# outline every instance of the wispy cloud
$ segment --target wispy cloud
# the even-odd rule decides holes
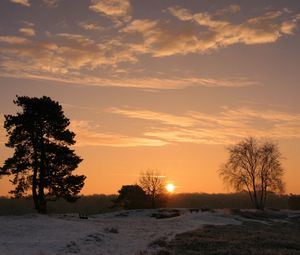
[[[1,35],[0,38],[0,43],[16,45],[23,45],[29,42],[31,42],[27,39],[22,37],[16,36],[5,35]]]
[[[19,31],[21,33],[25,35],[26,36],[35,36],[36,34],[35,30],[31,27],[22,27],[24,28],[20,28]]]
[[[170,114],[158,112],[155,112],[147,110],[142,109],[118,108],[109,108],[107,111],[111,113],[122,115],[124,115],[130,118],[144,119],[145,120],[157,121],[164,124],[179,126],[184,127],[188,127],[192,126],[197,123],[196,122],[195,120],[189,117],[182,116],[178,116]]]
[[[260,44],[276,42],[281,36],[293,34],[299,19],[298,15],[291,15],[287,10],[279,11],[273,11],[265,13],[265,14],[248,19],[243,22],[237,24],[226,20],[215,19],[213,16],[205,12],[192,14],[189,10],[183,8],[176,7],[172,8],[169,8],[170,13],[182,21],[190,21],[198,25],[206,28],[208,30],[203,35],[206,40],[199,45],[200,46],[199,50],[206,50],[212,48],[218,48],[223,46],[227,46],[238,43],[251,44]]]
[[[67,41],[76,43],[77,46],[81,46],[83,47],[93,45],[95,44],[95,41],[88,37],[83,35],[77,34],[64,33],[60,33],[56,35],[57,37],[62,38]]]
[[[280,37],[293,35],[296,30],[300,16],[286,10],[268,12],[239,22],[230,20],[228,16],[240,11],[240,6],[234,5],[209,13],[205,12],[193,13],[190,10],[178,7],[172,7],[162,14],[161,19],[135,19],[131,17],[132,8],[129,0],[91,0],[89,9],[112,19],[121,20],[122,26],[117,28],[112,26],[108,29],[98,25],[101,23],[84,21],[77,23],[82,29],[80,33],[60,32],[56,34],[46,33],[45,38],[35,37],[35,27],[33,23],[24,22],[19,31],[25,36],[18,36],[9,34],[0,36],[0,76],[59,81],[67,83],[86,84],[90,86],[111,86],[156,89],[177,89],[191,86],[214,87],[242,87],[254,85],[259,83],[243,77],[216,79],[212,77],[203,77],[179,75],[165,76],[153,75],[153,77],[136,75],[139,62],[146,58],[150,61],[158,61],[152,58],[174,56],[172,55],[203,54],[224,47],[240,43],[249,45],[276,42]],[[54,6],[59,2],[55,0],[43,0],[44,4]],[[112,70],[113,75],[107,75],[107,70]],[[24,3],[30,3],[24,0],[13,0]],[[120,76],[120,70],[127,75]],[[170,14],[174,17],[170,20]]]
[[[148,126],[143,134],[146,137],[158,139],[171,143],[185,143],[208,144],[229,144],[247,136],[268,137],[279,139],[300,139],[300,114],[294,114],[269,110],[270,111],[257,110],[249,108],[244,108],[232,109],[224,107],[220,113],[216,114],[207,114],[199,112],[188,112],[181,116],[138,109],[108,109],[111,113],[120,114],[130,118],[134,118],[143,119],[152,123]]]
[[[77,141],[76,146],[82,147],[83,146],[98,146],[121,147],[127,147],[150,146],[163,146],[167,144],[167,142],[157,139],[142,137],[136,137],[128,136],[120,134],[112,133],[107,133],[99,131],[99,126],[95,122],[78,120],[72,120],[70,127],[76,134],[76,139]]]
[[[2,62],[2,67],[4,64],[7,69],[12,68],[7,65],[13,63],[19,66],[24,65],[24,68],[33,71],[39,70],[48,71],[48,75],[51,74],[67,73],[70,71],[78,70],[82,68],[94,69],[105,65],[112,66],[121,62],[133,62],[137,61],[128,49],[117,41],[113,40],[106,41],[101,44],[86,36],[66,33],[60,33],[48,40],[39,41],[33,40],[29,40],[25,38],[13,36],[0,36],[0,43],[3,42],[0,46],[0,54],[7,62]]]
[[[165,78],[158,75],[151,77],[147,76],[136,78],[134,76],[134,71],[128,76],[125,69],[125,75],[116,76],[116,66],[120,63],[134,63],[138,61],[133,52],[132,46],[123,44],[117,40],[106,40],[101,44],[89,37],[80,34],[61,33],[54,35],[49,35],[51,40],[38,41],[18,36],[0,36],[0,53],[1,57],[0,72],[1,77],[27,78],[30,79],[40,79],[80,84],[90,86],[106,86],[157,89],[179,89],[193,86],[206,87],[239,87],[252,86],[260,83],[241,77],[218,79],[206,77],[186,76],[172,75],[172,78]],[[104,69],[105,67],[110,68],[114,72],[114,76],[107,74],[96,75],[94,70]]]
[[[23,20],[19,22],[21,23],[21,24],[26,26],[27,27],[35,27],[35,23],[29,21]]]
[[[131,5],[129,0],[92,0],[91,4],[89,8],[91,10],[95,12],[97,12],[106,16],[110,18],[115,22],[117,26],[121,25],[120,21],[129,21],[131,18],[131,14],[130,16],[131,10]]]
[[[224,16],[237,13],[240,12],[241,8],[240,5],[234,4],[233,4],[229,5],[229,6],[222,9],[217,10],[213,15],[216,16]]]
[[[144,131],[133,136],[126,135],[121,133],[115,133],[103,131],[101,126],[94,121],[78,120],[71,120],[70,129],[76,133],[77,147],[92,146],[123,147],[138,147],[142,146],[153,147],[184,143],[201,144],[230,144],[248,136],[254,136],[262,138],[285,139],[300,139],[300,114],[269,110],[261,110],[245,107],[234,109],[223,107],[220,113],[210,114],[192,111],[179,115],[142,109],[127,108],[108,108],[107,112],[131,118],[140,119],[146,121]],[[0,128],[0,144],[4,144],[6,141],[5,129]],[[80,107],[85,110],[95,110],[85,107]],[[78,107],[71,105],[64,105],[64,107]],[[3,115],[0,115],[0,122],[3,121]]]
[[[80,22],[78,23],[79,27],[80,27],[88,31],[96,31],[101,32],[105,30],[106,30],[106,28],[98,24],[91,22]]]
[[[29,7],[30,5],[30,4],[29,0],[10,0],[10,2],[23,5],[24,6],[25,6]]]
[[[134,20],[123,29],[122,32],[131,34],[136,33],[141,34],[143,38],[142,42],[132,44],[133,48],[141,53],[149,53],[156,57],[161,57],[179,54],[184,55],[191,53],[204,53],[224,47],[240,43],[248,45],[259,44],[274,43],[281,37],[285,35],[292,35],[296,29],[299,19],[299,15],[294,15],[284,10],[268,12],[262,15],[251,18],[239,23],[235,23],[219,17],[226,14],[240,11],[238,6],[234,5],[228,8],[220,10],[213,14],[205,12],[193,13],[190,10],[178,7],[172,7],[168,9],[172,15],[182,22],[181,25],[176,27],[173,23],[157,20],[151,20],[147,19],[141,20]]]
[[[51,8],[56,8],[57,7],[60,0],[42,0],[46,7]]]
[[[212,79],[197,77],[187,77],[159,78],[148,77],[132,78],[108,78],[96,76],[79,74],[78,72],[70,72],[62,67],[62,69],[58,70],[53,66],[48,66],[49,69],[44,69],[48,67],[37,63],[34,70],[31,65],[28,67],[23,63],[10,62],[8,59],[3,62],[3,72],[0,71],[0,77],[17,78],[39,80],[46,80],[65,83],[68,84],[77,84],[81,86],[111,87],[145,89],[153,91],[162,90],[166,90],[183,89],[189,87],[211,87],[235,88],[240,87],[255,86],[261,84],[258,82],[249,80],[244,78],[228,79]],[[49,71],[57,74],[55,75],[49,74]],[[22,73],[19,72],[21,68]]]

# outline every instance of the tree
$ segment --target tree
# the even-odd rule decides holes
[[[228,150],[230,155],[228,160],[222,167],[219,172],[220,175],[223,179],[223,181],[231,186],[237,191],[247,190],[253,205],[256,209],[264,209],[266,203],[268,192],[276,192],[280,193],[284,191],[284,185],[282,179],[284,172],[280,162],[281,156],[278,146],[271,141],[260,142],[256,139],[252,137],[249,137],[240,142],[235,145],[229,147]]]
[[[62,197],[71,202],[76,200],[80,191],[84,185],[85,175],[72,175],[72,173],[78,166],[82,159],[73,152],[69,147],[75,143],[75,134],[68,129],[70,122],[64,115],[62,108],[58,103],[45,96],[40,98],[23,96],[18,96],[14,102],[17,106],[23,109],[15,115],[5,115],[4,127],[7,131],[8,137],[7,147],[14,148],[14,154],[4,162],[4,165],[1,170],[1,174],[10,174],[15,176],[11,181],[15,188],[11,193],[16,197],[20,197],[27,193],[30,188],[34,202],[35,208],[39,213],[47,213],[47,199],[54,199]]]
[[[156,171],[152,170],[148,170],[146,171],[141,173],[141,175],[139,179],[139,183],[142,188],[146,193],[146,194],[150,196],[151,200],[152,208],[155,208],[163,196],[163,195],[165,191],[165,176],[163,176],[159,173]]]
[[[123,208],[128,210],[133,209],[140,209],[147,208],[148,206],[149,197],[142,188],[138,185],[125,185],[118,191],[119,195],[114,201],[115,205],[121,206]]]

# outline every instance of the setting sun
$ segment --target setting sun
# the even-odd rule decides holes
[[[171,193],[174,192],[175,188],[176,187],[172,184],[170,183],[166,185],[166,190]]]

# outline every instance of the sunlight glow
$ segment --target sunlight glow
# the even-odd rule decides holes
[[[166,185],[166,190],[171,193],[174,192],[175,188],[175,186],[171,183],[170,183]]]

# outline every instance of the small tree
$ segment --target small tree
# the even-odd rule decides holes
[[[146,194],[150,196],[151,200],[152,208],[154,208],[157,206],[157,202],[161,200],[160,198],[161,198],[165,191],[165,176],[162,176],[159,172],[152,170],[148,170],[146,171],[141,173],[139,180],[140,185],[146,193]]]
[[[51,198],[55,198],[62,197],[69,201],[75,201],[84,184],[85,175],[72,175],[72,172],[75,170],[82,159],[73,152],[68,146],[73,145],[75,134],[66,128],[71,124],[65,116],[59,103],[52,100],[48,97],[36,98],[32,98],[24,96],[20,97],[18,96],[14,103],[23,109],[15,115],[5,115],[5,119],[4,126],[8,135],[7,147],[14,148],[14,155],[6,160],[1,170],[1,174],[10,174],[14,175],[12,182],[16,187],[11,193],[16,197],[21,197],[31,189],[35,207],[39,213],[47,213],[47,202],[46,197]]]
[[[278,192],[280,193],[284,191],[284,187],[282,179],[284,172],[280,162],[281,156],[277,145],[271,142],[259,142],[254,138],[250,137],[228,148],[229,154],[229,158],[227,162],[220,170],[220,175],[226,183],[233,187],[237,191],[247,190],[253,205],[256,209],[264,209],[266,203],[268,192]]]
[[[125,185],[118,191],[119,195],[114,201],[115,205],[120,206],[123,208],[128,210],[133,209],[140,209],[147,208],[149,204],[148,201],[149,201],[149,197],[142,188],[138,185]]]

